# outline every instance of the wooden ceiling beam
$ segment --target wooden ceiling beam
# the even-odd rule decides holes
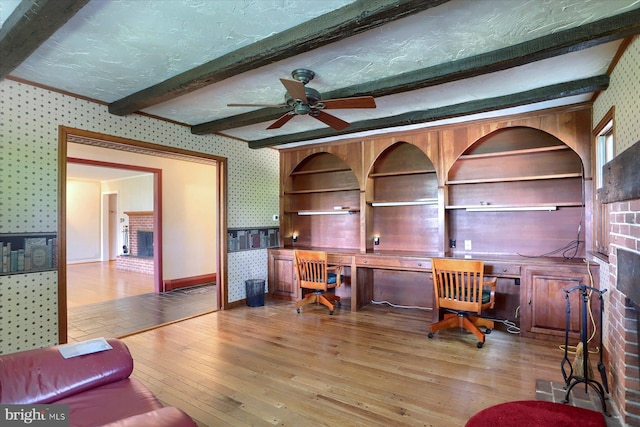
[[[358,0],[353,3],[241,48],[133,94],[109,104],[109,113],[123,116],[172,99],[245,72],[310,51],[317,48],[369,30],[382,25],[445,3],[450,0]]]
[[[640,9],[628,12],[501,49],[470,57],[413,71],[328,92],[322,94],[322,99],[332,99],[368,95],[376,97],[391,95],[469,78],[515,67],[584,49],[640,33]],[[221,132],[225,130],[275,120],[285,112],[279,108],[266,108],[192,126],[191,132],[199,135]]]
[[[606,89],[609,84],[609,76],[602,75],[594,77],[552,85],[523,92],[497,97],[478,100],[421,111],[414,111],[384,118],[361,121],[352,123],[350,127],[342,131],[336,131],[330,128],[322,128],[311,131],[257,140],[249,141],[247,146],[254,149],[269,147],[290,143],[348,134],[358,132],[412,125],[468,115],[493,111],[588,93]]]
[[[90,0],[22,0],[2,26],[0,32],[0,79],[4,78],[21,64],[25,60],[43,43],[50,37],[83,7]]]

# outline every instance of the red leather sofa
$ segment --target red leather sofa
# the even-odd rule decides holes
[[[122,341],[115,339],[106,340],[113,349],[66,359],[61,355],[58,346],[0,355],[0,404],[60,404],[69,405],[69,418],[70,426],[111,426],[160,427],[164,426],[187,427],[196,427],[195,422],[181,410],[173,407],[164,407],[148,388],[135,378],[130,378],[133,368],[133,359],[127,347]]]

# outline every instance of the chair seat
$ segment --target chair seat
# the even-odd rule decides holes
[[[327,276],[327,284],[332,285],[337,283],[337,275],[334,273],[328,273]],[[342,275],[340,276],[341,282],[343,281],[343,277]]]

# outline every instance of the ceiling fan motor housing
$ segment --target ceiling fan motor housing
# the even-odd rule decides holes
[[[315,104],[317,104],[321,99],[319,91],[309,87],[305,87],[305,92],[307,99],[307,103],[305,103],[301,100],[295,99],[287,92],[285,95],[285,102],[290,106],[294,108],[296,114],[307,114]]]

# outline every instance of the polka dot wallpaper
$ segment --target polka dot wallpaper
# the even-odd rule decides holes
[[[57,337],[58,327],[58,312],[57,305],[58,295],[57,272],[46,272],[27,274],[20,274],[2,277],[0,281],[0,353],[6,353],[50,345],[57,342],[51,337]]]
[[[640,68],[640,37],[636,37],[634,41],[628,47],[613,71],[609,88],[601,93],[594,103],[593,110],[593,125],[596,126],[611,108],[615,105],[615,143],[616,156],[640,140],[640,122],[638,118],[640,114],[640,76],[638,72]],[[613,265],[605,261],[599,262],[599,282],[601,289],[610,289],[616,287],[614,278],[611,274],[616,271],[616,257],[609,258]],[[603,296],[605,301],[604,320],[605,324],[609,324],[612,311],[611,306],[612,293],[607,293]],[[609,342],[611,331],[608,327],[603,330],[604,336],[604,343]]]
[[[6,79],[0,82],[0,233],[57,232],[58,202],[58,129],[60,125],[221,156],[228,158],[228,227],[250,227],[273,226],[272,215],[279,213],[279,153],[272,149],[250,150],[246,143],[219,136],[198,136],[191,134],[189,128],[138,115],[121,117],[109,114],[106,106]],[[0,276],[0,352],[9,352],[58,343],[57,272]],[[267,257],[266,249],[246,252],[241,256],[230,256],[228,262],[229,282],[228,297],[230,302],[245,298],[244,281],[249,278],[267,278]],[[6,309],[26,295],[29,300],[21,303],[27,310]],[[247,263],[252,265],[252,271],[247,271]]]
[[[594,110],[593,122],[594,126],[598,124],[612,106],[615,106],[615,134],[616,156],[640,140],[640,121],[637,114],[640,110],[640,37],[636,36],[634,41],[627,48],[623,56],[614,69],[612,74],[609,88],[601,93],[594,104]]]

